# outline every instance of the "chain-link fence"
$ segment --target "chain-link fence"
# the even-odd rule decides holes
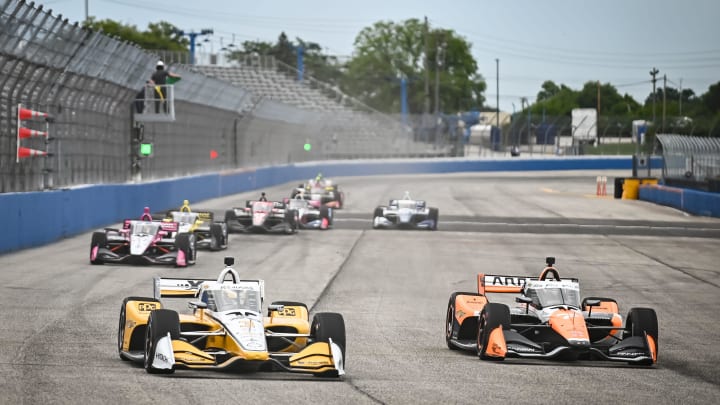
[[[147,52],[132,44],[89,31],[44,11],[42,6],[15,0],[0,0],[0,166],[0,192],[32,191],[86,184],[149,180],[245,167],[323,159],[345,159],[363,157],[427,156],[427,145],[413,141],[411,133],[396,120],[367,108],[339,93],[336,98],[327,96],[332,90],[309,78],[298,82],[283,81],[278,93],[265,93],[263,88],[256,89],[205,73],[186,65],[174,65],[169,68],[183,78],[173,86],[175,119],[171,122],[136,122],[133,113],[134,103],[150,77],[159,55]],[[20,142],[17,136],[18,106],[49,113],[54,117],[45,139],[22,139],[22,146],[50,153],[46,157],[30,156],[15,161]],[[152,144],[152,157],[142,157],[138,151],[139,143]],[[33,125],[46,125],[28,121],[21,124],[36,129]],[[277,71],[276,61],[264,61]],[[277,77],[261,77],[267,84]],[[288,95],[290,100],[281,99],[277,94]]]
[[[673,134],[660,134],[656,137],[663,155],[663,176],[667,184],[671,184],[707,190],[720,193],[720,138],[685,136]]]

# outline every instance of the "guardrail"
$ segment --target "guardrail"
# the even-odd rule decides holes
[[[0,235],[0,253],[38,246],[140,215],[146,205],[156,212],[176,207],[181,200],[201,201],[264,188],[314,177],[319,171],[331,177],[435,173],[506,171],[579,170],[632,170],[632,160],[630,156],[617,157],[522,159],[513,158],[497,159],[411,159],[359,161],[310,162],[232,171],[138,184],[95,185],[86,187],[39,192],[0,194],[0,201],[4,214],[3,231]],[[696,201],[703,201],[700,206],[720,207],[720,193],[684,192],[684,207],[693,207]],[[653,196],[644,198],[649,191],[641,188],[640,198],[668,205],[658,196],[664,193],[677,193],[677,190],[654,189]],[[717,210],[708,213],[703,207],[694,214],[720,216]]]

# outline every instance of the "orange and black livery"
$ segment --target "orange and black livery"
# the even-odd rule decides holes
[[[502,360],[513,357],[563,360],[594,359],[625,362],[638,365],[652,365],[657,362],[658,350],[658,320],[653,308],[631,308],[624,322],[615,299],[602,297],[586,297],[581,300],[578,278],[561,278],[553,257],[548,257],[544,268],[538,277],[482,274],[477,275],[478,292],[452,292],[448,303],[445,330],[448,349],[475,351],[482,360]],[[488,298],[487,293],[517,293],[515,306],[492,302]]]

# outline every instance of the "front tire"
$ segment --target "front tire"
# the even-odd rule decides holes
[[[149,374],[170,374],[174,373],[174,368],[168,369],[157,369],[152,366],[152,360],[156,356],[157,343],[160,339],[170,334],[171,339],[178,339],[180,334],[180,326],[178,312],[166,309],[159,309],[151,312],[148,320],[145,344],[144,361],[144,367]]]
[[[218,251],[227,248],[226,240],[226,236],[223,228],[224,228],[223,224],[217,223],[213,223],[210,227],[210,233],[211,237],[210,250],[213,251]]]
[[[631,336],[635,336],[644,338],[646,334],[652,337],[655,342],[655,347],[656,353],[659,353],[658,328],[658,324],[656,312],[650,308],[631,308],[628,314],[625,327],[625,334]],[[652,365],[652,360],[645,364],[646,365]]]
[[[346,336],[344,319],[340,313],[325,312],[314,314],[311,326],[310,332],[314,338],[314,342],[328,342],[331,340],[341,348],[342,355],[344,361],[346,354]]]
[[[195,235],[191,233],[181,233],[177,235],[175,243],[178,251],[182,251],[185,255],[186,259],[186,265],[191,265],[195,264],[197,255],[196,242]]]
[[[107,246],[107,236],[105,232],[94,232],[92,235],[90,254],[90,260],[91,264],[96,265],[100,265],[104,264],[103,260],[96,257],[94,260],[92,257],[92,252],[96,246],[100,248]]]
[[[433,220],[433,225],[431,229],[432,230],[437,230],[438,226],[439,213],[439,209],[437,208],[430,208],[429,210],[428,219]]]
[[[481,360],[503,361],[505,357],[495,357],[486,355],[485,350],[488,344],[490,335],[493,330],[500,326],[504,329],[509,329],[510,321],[510,311],[507,305],[496,303],[487,303],[482,310],[478,323],[477,348],[478,355]]]

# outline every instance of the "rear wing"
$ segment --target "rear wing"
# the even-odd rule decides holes
[[[493,275],[480,273],[477,275],[478,291],[479,295],[484,295],[487,293],[520,293],[528,280],[538,280],[538,277],[502,275]]]
[[[197,279],[169,278],[155,277],[153,287],[153,297],[157,299],[164,298],[192,298],[196,296],[201,286],[204,282],[217,282],[217,279]],[[239,280],[238,284],[250,283],[259,285],[261,300],[264,301],[264,280]]]
[[[125,219],[123,223],[123,229],[130,229],[134,222],[154,222],[160,224],[160,230],[168,232],[177,232],[179,229],[179,224],[176,222],[151,221],[135,220],[129,219]]]
[[[547,271],[549,269],[554,270],[554,268],[550,267],[544,269],[541,277],[522,276],[502,275],[494,275],[479,273],[477,277],[478,289],[479,294],[484,295],[487,293],[520,293],[528,281],[532,281],[541,280],[542,276],[551,273]],[[579,282],[578,278],[564,278],[561,280],[567,280],[575,282]],[[559,281],[559,276],[557,280]]]

